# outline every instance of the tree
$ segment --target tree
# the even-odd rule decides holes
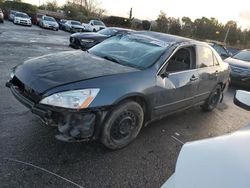
[[[194,29],[193,26],[194,28],[194,23],[192,21],[189,17],[182,17],[181,22],[182,20],[182,28],[181,35],[188,37],[193,37],[193,33]]]
[[[46,6],[47,10],[52,11],[57,11],[59,8],[58,4],[56,0],[51,1],[47,2]]]
[[[143,30],[149,30],[151,25],[151,23],[147,20],[143,20],[142,22],[142,26]]]
[[[160,11],[160,13],[156,21],[157,23],[157,31],[163,32],[164,33],[168,33],[168,20],[166,16],[166,13],[162,11]]]
[[[180,35],[181,31],[181,27],[180,20],[178,19],[172,18],[174,17],[169,17],[168,19],[169,33],[172,34],[176,35]]]
[[[103,9],[100,7],[101,3],[97,0],[69,0],[68,3],[70,3],[75,4],[79,6],[80,5],[79,9],[78,10],[82,12],[86,17],[98,17],[98,18],[102,17],[105,12],[105,9]]]

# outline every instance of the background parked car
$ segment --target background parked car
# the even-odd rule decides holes
[[[65,23],[64,27],[65,25],[65,30],[72,33],[78,32],[82,32],[85,31],[85,27],[81,25],[81,23],[79,21],[69,20]]]
[[[102,21],[98,20],[90,20],[90,21],[86,26],[86,30],[94,32],[101,30],[107,27],[105,25]]]
[[[0,7],[0,22],[3,23],[4,21],[4,15],[2,9]]]
[[[231,74],[230,72],[231,79],[231,83],[248,87],[250,88],[250,50],[243,50],[238,53],[230,58],[228,58],[224,61],[226,62],[230,65],[231,69]]]
[[[108,27],[110,28],[106,28],[97,32],[85,33],[76,33],[71,35],[70,38],[70,46],[77,49],[81,48],[82,50],[86,50],[101,42],[110,37],[114,36],[118,34],[124,34],[130,32],[132,32],[132,30],[122,28],[114,27]]]
[[[58,31],[59,27],[59,25],[56,20],[52,17],[48,16],[42,16],[42,19],[40,21],[40,27],[48,29],[52,29]]]
[[[16,12],[15,14],[14,21],[13,23],[15,24],[26,25],[31,27],[32,26],[31,19],[26,13],[20,12]]]
[[[230,53],[229,52],[226,48],[223,43],[217,41],[213,41],[209,40],[210,41],[207,41],[210,46],[212,46],[221,57],[223,59],[225,59],[233,55]]]
[[[59,29],[64,30],[65,30],[65,23],[68,21],[66,19],[62,19],[58,22],[59,26]]]
[[[44,15],[45,16],[47,15],[37,13],[33,18],[32,21],[33,24],[38,25],[40,24],[40,21]]]
[[[9,18],[8,16],[9,21],[13,21],[12,22],[14,21],[15,13],[19,11],[17,11],[11,10],[9,14]]]
[[[242,50],[232,47],[228,47],[226,48],[229,53],[233,55],[232,56],[236,55],[237,53],[241,51]]]

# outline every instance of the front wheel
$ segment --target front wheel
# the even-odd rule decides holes
[[[204,102],[206,103],[202,105],[202,110],[205,111],[212,111],[218,104],[220,100],[222,93],[222,89],[220,85],[217,85],[211,93],[206,102]]]
[[[104,124],[104,126],[102,132],[101,140],[102,142],[107,148],[112,149],[119,149],[125,147],[135,139],[139,133],[143,125],[144,113],[142,108],[141,105],[133,101],[128,101],[126,102],[121,104],[114,109],[111,113],[109,117]]]

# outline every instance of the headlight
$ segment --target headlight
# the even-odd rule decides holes
[[[81,39],[81,42],[90,43],[95,41],[91,39]]]
[[[75,90],[57,93],[47,97],[41,100],[40,103],[43,104],[60,107],[74,109],[83,109],[88,107],[95,98],[97,95],[100,89],[96,88],[92,89]]]

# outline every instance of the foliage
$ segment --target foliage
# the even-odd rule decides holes
[[[1,6],[2,6],[3,9],[7,12],[11,11],[9,10],[14,10],[26,12],[30,14],[32,14],[36,13],[37,9],[37,7],[27,3],[24,3],[16,1],[3,1]]]
[[[250,30],[246,30],[242,31],[237,25],[236,21],[229,21],[225,24],[220,23],[216,18],[205,18],[207,17],[198,18],[193,21],[188,17],[183,17],[180,19],[182,20],[166,16],[166,13],[161,11],[156,21],[158,26],[154,29],[160,32],[167,33],[203,40],[214,40],[224,42],[226,34],[228,30],[227,44],[232,45],[239,47],[250,48]]]
[[[123,17],[111,16],[107,16],[109,17],[105,17],[102,19],[103,21],[107,26],[120,27],[130,28],[131,26],[131,21],[130,23],[129,19]]]

